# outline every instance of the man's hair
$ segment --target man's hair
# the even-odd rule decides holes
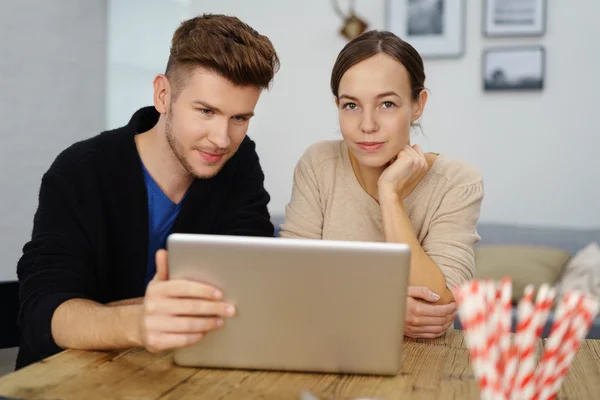
[[[186,80],[197,67],[203,67],[212,71],[227,79],[238,86],[255,86],[263,89],[267,89],[279,67],[279,59],[271,41],[237,18],[230,16],[210,14],[205,14],[182,22],[174,34],[165,74],[173,86],[174,98],[181,92]]]

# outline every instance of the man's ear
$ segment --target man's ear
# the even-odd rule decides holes
[[[171,86],[169,81],[164,74],[160,74],[155,77],[153,82],[154,94],[153,98],[154,100],[154,105],[157,111],[161,114],[165,114],[169,108],[169,104],[171,95]]]
[[[420,92],[418,100],[414,103],[414,107],[413,111],[412,120],[413,123],[417,121],[422,115],[428,98],[428,94],[426,90],[424,89]]]

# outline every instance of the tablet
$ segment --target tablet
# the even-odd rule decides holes
[[[237,315],[226,320],[223,328],[208,333],[199,343],[174,351],[174,363],[184,366],[222,368],[386,375],[395,375],[400,368],[411,249],[404,244],[190,234],[173,234],[168,237],[169,279],[192,279],[207,283],[223,290],[225,300],[237,306]]]

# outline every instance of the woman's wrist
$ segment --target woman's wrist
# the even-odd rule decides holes
[[[401,203],[400,200],[401,200],[399,195],[395,188],[383,185],[378,185],[378,197],[380,204],[387,203]]]

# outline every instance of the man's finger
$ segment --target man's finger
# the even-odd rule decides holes
[[[232,317],[235,313],[235,306],[225,302],[190,299],[180,299],[164,298],[154,299],[147,297],[145,301],[145,306],[147,314],[160,315],[198,316],[217,317]]]
[[[181,298],[190,298],[214,300],[220,300],[224,294],[220,290],[206,284],[189,280],[170,280],[172,281],[160,282],[156,282],[156,284],[149,286],[147,295],[154,296]]]
[[[168,281],[168,259],[167,250],[161,249],[156,252],[155,258],[156,266],[156,273],[153,279],[160,281]]]
[[[408,296],[415,298],[419,298],[429,302],[437,302],[440,298],[440,296],[431,291],[429,288],[422,286],[408,286]]]
[[[224,322],[223,319],[207,317],[176,317],[161,315],[153,315],[147,317],[145,321],[146,329],[150,332],[173,333],[180,333],[195,334],[202,333],[218,329],[223,326]]]
[[[199,342],[204,337],[204,333],[187,334],[183,333],[162,333],[158,334],[151,334],[147,339],[145,346],[148,351],[153,353],[157,353],[173,349],[185,347]]]

